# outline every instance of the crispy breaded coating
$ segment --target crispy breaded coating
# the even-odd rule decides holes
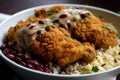
[[[55,13],[59,13],[58,12],[67,8],[66,6],[54,6],[50,8],[46,8],[40,9],[35,10],[35,16],[41,18],[39,19],[43,19]]]
[[[117,42],[116,38],[118,33],[116,29],[112,24],[108,23],[106,23],[102,20],[98,18],[88,11],[84,9],[81,9],[73,7],[71,8],[65,6],[55,6],[48,8],[44,8],[36,10],[35,11],[34,16],[30,17],[25,21],[20,21],[16,26],[9,29],[7,35],[6,35],[8,43],[8,45],[13,45],[15,42],[16,40],[17,44],[16,45],[20,47],[22,49],[29,48],[32,52],[34,54],[38,56],[42,60],[46,62],[54,62],[60,65],[61,66],[65,66],[69,64],[73,63],[77,61],[83,62],[87,63],[93,61],[96,56],[95,49],[95,48],[98,49],[100,48],[107,49],[111,46],[111,47],[115,46]],[[65,10],[63,9],[67,9],[68,8],[68,10]]]
[[[16,31],[17,31],[21,28],[30,24],[31,23],[37,22],[39,19],[34,17],[29,17],[26,21],[22,21],[22,20],[17,23],[18,24],[13,27],[13,25],[8,31],[7,35],[6,36],[8,43],[8,45],[13,45],[16,38],[16,33],[15,35]]]
[[[62,28],[50,28],[50,30],[43,33],[37,37],[37,40],[34,40],[31,46],[30,47],[33,53],[34,53],[39,56],[42,60],[49,62],[52,61],[57,63],[61,66],[65,66],[66,65],[80,60],[84,62],[90,62],[94,60],[96,55],[95,51],[94,46],[88,43],[85,43],[83,44],[74,39],[71,38],[67,31],[66,31]]]
[[[22,21],[22,20],[17,23],[17,25],[16,25],[13,27],[12,27],[9,29],[7,34],[6,37],[8,41],[9,46],[10,45],[13,45],[16,38],[16,36],[15,32],[22,27],[29,25],[30,23],[34,23],[40,20],[40,19],[44,19],[49,16],[55,13],[60,12],[58,11],[68,8],[65,6],[54,6],[51,8],[45,8],[38,10],[40,9],[36,10],[35,11],[34,15],[36,16],[29,17],[26,21]]]
[[[109,23],[105,23],[101,20],[93,15],[87,15],[86,18],[81,20],[82,21],[76,24],[78,25],[73,28],[71,33],[73,37],[80,41],[85,42],[89,42],[94,44],[96,48],[97,49],[101,48],[108,49],[110,45],[112,47],[116,45],[117,41],[117,39],[116,41],[117,35],[118,33],[116,29],[113,25]]]

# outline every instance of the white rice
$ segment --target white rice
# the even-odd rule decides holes
[[[55,69],[54,70],[54,74],[60,74],[58,73],[63,74],[73,74],[71,75],[75,74],[73,75],[82,74],[96,73],[92,70],[93,66],[97,66],[98,70],[97,72],[99,72],[107,70],[115,67],[120,65],[120,45],[119,45],[120,40],[119,39],[118,43],[119,44],[114,47],[113,48],[109,47],[109,49],[108,49],[104,52],[100,50],[96,50],[97,55],[96,59],[92,62],[88,64],[82,64],[82,65],[78,62],[75,63],[70,65],[67,67],[65,67],[64,71],[62,71],[60,66],[53,64],[51,64],[51,68]]]

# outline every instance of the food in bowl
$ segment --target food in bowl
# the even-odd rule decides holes
[[[114,25],[110,23],[104,22],[104,20],[97,17],[91,12],[88,10],[77,7],[58,6],[54,6],[50,8],[44,8],[39,10],[35,10],[35,15],[30,17],[25,21],[20,21],[16,26],[12,27],[9,29],[7,34],[6,35],[4,44],[1,47],[2,52],[9,58],[17,63],[18,63],[24,66],[32,69],[50,73],[59,74],[81,74],[92,73],[106,70],[120,65],[120,53],[119,40],[117,37],[118,32]]]

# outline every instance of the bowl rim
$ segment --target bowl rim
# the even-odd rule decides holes
[[[15,66],[24,70],[39,74],[50,76],[61,77],[80,77],[93,76],[106,73],[113,71],[119,68],[120,68],[120,66],[115,67],[111,69],[100,72],[87,74],[77,74],[73,75],[65,74],[66,75],[62,74],[54,74],[42,72],[28,68],[21,65],[9,59],[0,51],[0,56],[6,61]],[[79,4],[68,4],[64,3],[66,4],[61,3],[59,4],[48,4],[50,5],[46,4],[48,5],[43,5],[30,8],[20,11],[14,14],[5,20],[0,24],[0,29],[2,26],[2,25],[6,23],[6,21],[12,20],[10,19],[20,15],[21,14],[26,13],[24,12],[34,11],[35,9],[39,9],[48,7],[57,6],[55,5],[64,6],[76,6],[89,9],[99,10],[103,12],[105,12],[111,14],[120,18],[120,15],[112,11],[102,8],[94,6]]]

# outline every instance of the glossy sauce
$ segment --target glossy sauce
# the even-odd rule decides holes
[[[63,10],[62,10],[57,13],[52,15],[45,19],[41,21],[39,21],[35,23],[31,23],[30,25],[26,26],[25,26],[21,28],[16,32],[17,38],[18,45],[21,45],[19,46],[24,47],[25,45],[29,46],[30,45],[32,41],[30,40],[35,40],[38,35],[43,33],[45,32],[45,28],[49,25],[55,25],[57,27],[62,27],[69,31],[69,27],[75,27],[77,22],[78,22],[82,19],[80,15],[83,14],[90,13],[91,15],[91,12],[87,10],[83,9],[79,9],[71,7],[70,8]]]

